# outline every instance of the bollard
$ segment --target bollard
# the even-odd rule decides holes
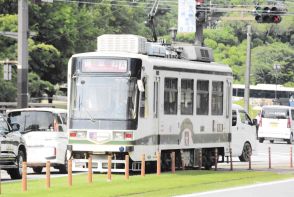
[[[145,154],[143,154],[141,160],[141,176],[145,176]]]
[[[251,153],[249,156],[249,170],[252,170],[251,165]]]
[[[231,147],[229,151],[230,157],[230,170],[233,171],[233,167],[232,156],[232,149]]]
[[[157,152],[157,175],[160,175],[161,173],[161,161],[160,156],[161,158],[160,152]]]
[[[92,173],[93,175],[92,170],[92,158],[93,157],[89,156],[88,161],[88,183],[92,183],[93,179],[93,176]]]
[[[50,181],[50,161],[47,161],[46,164],[46,188],[49,189],[50,189],[51,184]]]
[[[1,188],[1,172],[0,175],[0,195],[2,193]],[[0,168],[0,173],[1,171],[1,166]]]
[[[217,171],[218,155],[218,150],[219,149],[215,148],[215,171]]]
[[[202,167],[202,149],[200,149],[199,152],[199,168],[201,171]]]
[[[129,178],[129,155],[125,155],[125,179],[128,180]]]
[[[175,173],[175,152],[172,152],[171,155],[171,172],[174,173]]]
[[[22,190],[23,192],[27,191],[27,164],[26,162],[22,162]]]
[[[269,160],[269,169],[271,169],[271,147],[268,148]]]
[[[107,181],[111,181],[112,177],[111,176],[111,172],[112,162],[111,164],[112,160],[111,162],[112,157],[110,156],[108,156],[108,168],[107,177]]]
[[[293,149],[291,145],[290,148],[290,168],[293,168]]]
[[[72,186],[72,161],[70,158],[68,161],[68,185],[71,186]]]

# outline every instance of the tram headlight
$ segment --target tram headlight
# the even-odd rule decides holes
[[[87,136],[87,132],[85,131],[78,131],[77,133],[77,137],[80,138],[86,138]]]
[[[73,138],[86,138],[87,136],[87,132],[85,131],[71,131],[70,133],[70,137]]]
[[[122,132],[113,132],[113,140],[121,140],[119,141],[124,140],[124,133]]]

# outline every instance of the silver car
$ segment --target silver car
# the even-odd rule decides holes
[[[1,113],[0,116],[0,141],[1,143],[0,148],[1,152],[0,157],[0,165],[2,170],[6,170],[13,180],[14,179],[20,179],[22,176],[22,162],[27,160],[26,159],[26,147],[25,142],[20,132],[19,131],[19,124],[15,123],[16,124],[9,125],[5,118]]]

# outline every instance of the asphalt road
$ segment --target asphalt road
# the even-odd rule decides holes
[[[177,196],[180,197],[293,197],[294,195],[293,185],[294,183],[294,179],[289,179],[291,180],[280,181],[261,184],[252,185],[248,186],[231,188],[227,189],[213,191],[186,195]]]

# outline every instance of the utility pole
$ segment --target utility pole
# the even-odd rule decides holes
[[[206,13],[203,7],[204,1],[205,0],[196,0],[196,24],[195,41],[194,45],[202,46],[203,44],[203,29],[204,24],[206,21]]]
[[[244,101],[245,101],[244,104],[245,105],[244,107],[248,114],[249,110],[249,106],[250,88],[250,76],[251,58],[251,25],[248,25],[247,28],[247,48],[246,65],[245,80],[245,84]]]
[[[17,107],[20,108],[24,108],[28,106],[28,0],[18,0],[18,55],[17,76]]]

